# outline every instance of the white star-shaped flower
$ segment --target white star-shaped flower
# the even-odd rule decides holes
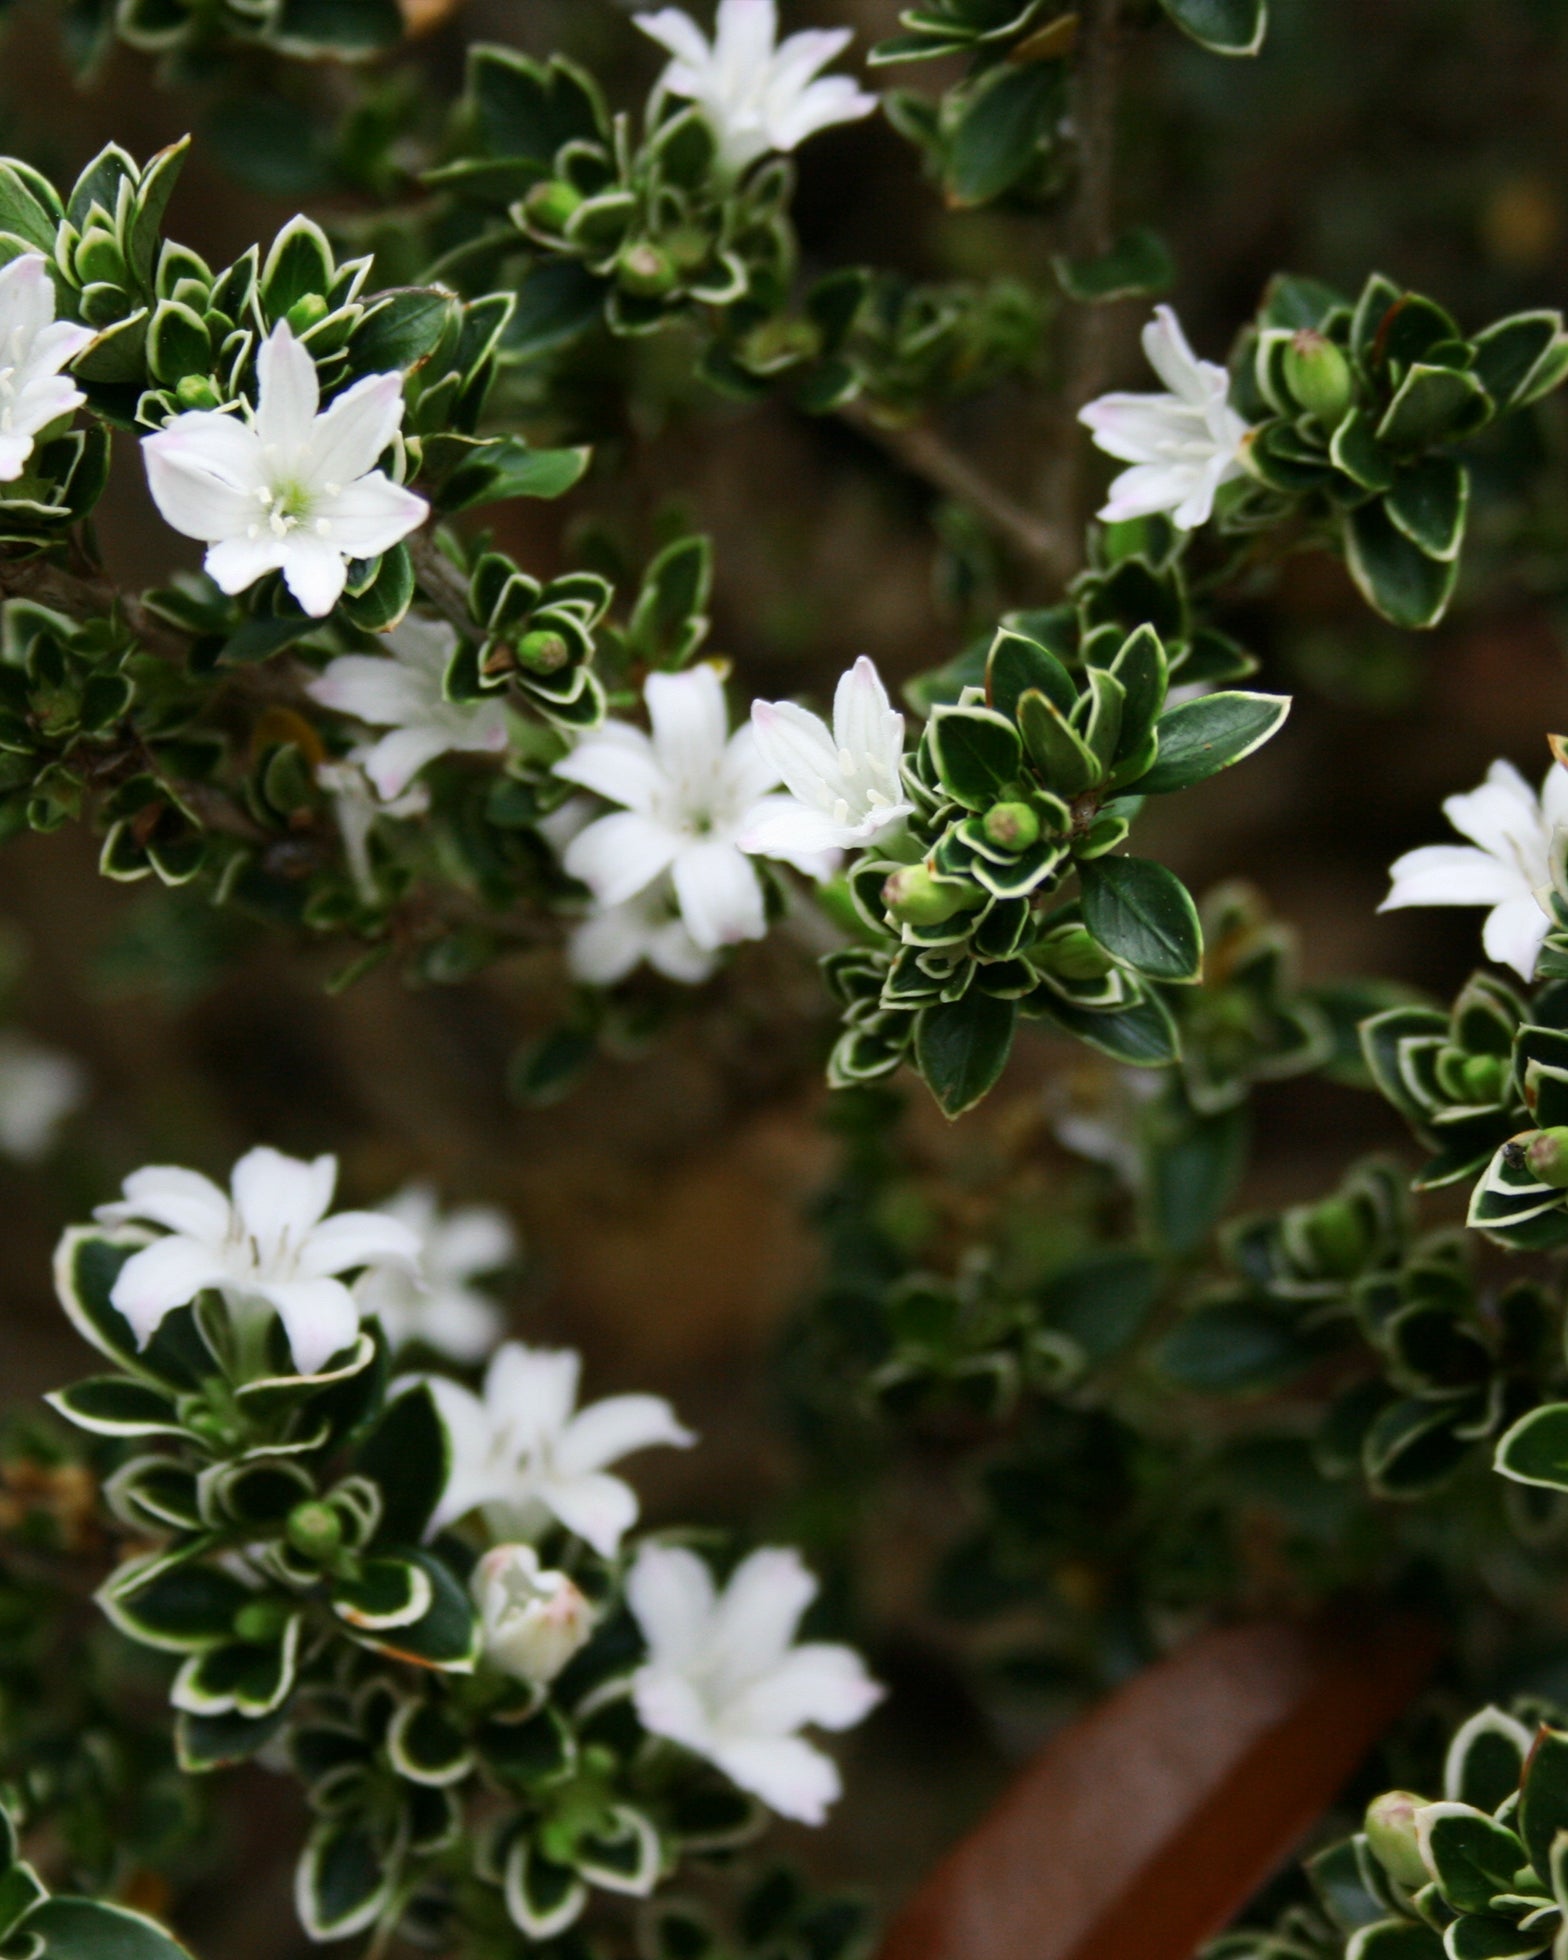
[[[1109,393],[1082,409],[1079,418],[1092,432],[1099,449],[1134,466],[1115,478],[1099,517],[1107,521],[1118,521],[1166,512],[1179,529],[1192,530],[1209,520],[1218,488],[1243,474],[1241,450],[1249,425],[1228,403],[1229,378],[1224,368],[1195,357],[1171,308],[1161,305],[1143,331],[1142,342],[1148,360],[1170,393]]]
[[[349,1211],[330,1216],[338,1163],[330,1154],[306,1162],[260,1146],[235,1163],[229,1195],[198,1172],[171,1166],[146,1167],[125,1178],[122,1200],[98,1208],[95,1215],[103,1224],[150,1223],[167,1233],[131,1255],[115,1280],[110,1297],[144,1347],[167,1315],[208,1289],[217,1290],[241,1324],[275,1313],[283,1325],[299,1373],[311,1375],[356,1339],[360,1311],[342,1273],[386,1262],[414,1266],[419,1256],[419,1238],[408,1226],[380,1212]]]
[[[794,34],[779,44],[776,0],[720,0],[711,44],[688,14],[672,6],[634,17],[636,25],[674,56],[660,78],[659,91],[695,102],[718,136],[720,160],[736,173],[769,152],[789,152],[821,129],[867,116],[877,107],[878,97],[864,92],[847,76],[822,77],[820,73],[853,39],[849,29],[811,30]]]
[[[709,955],[726,944],[763,937],[766,927],[763,887],[739,840],[757,805],[779,779],[748,725],[730,736],[722,681],[712,665],[703,664],[680,674],[652,674],[644,689],[653,735],[614,719],[586,737],[555,768],[556,774],[623,808],[589,824],[567,843],[562,859],[567,871],[587,885],[602,908],[618,908],[669,875],[683,924],[696,948]],[[800,863],[803,870],[819,871],[820,860]]]
[[[319,617],[330,613],[345,587],[348,560],[375,558],[417,528],[429,513],[425,500],[392,480],[375,466],[401,426],[404,410],[400,373],[373,374],[353,384],[321,411],[315,361],[284,320],[279,322],[257,355],[258,400],[246,417],[225,411],[188,410],[142,441],[151,493],[163,517],[179,533],[206,543],[205,570],[226,594],[238,594],[269,572],[278,571],[305,613]]]
[[[82,1103],[86,1094],[86,1072],[76,1058],[39,1043],[23,1031],[0,1030],[0,1154],[22,1164],[38,1163],[53,1149],[61,1125]]]
[[[1545,898],[1552,885],[1551,855],[1554,837],[1568,822],[1568,770],[1553,762],[1537,795],[1511,763],[1498,759],[1475,791],[1446,798],[1442,809],[1451,824],[1470,844],[1422,846],[1401,856],[1391,868],[1392,886],[1379,911],[1425,906],[1485,906],[1491,908],[1483,928],[1483,946],[1488,958],[1511,967],[1528,982],[1550,925]]]
[[[644,1727],[697,1753],[784,1817],[819,1825],[842,1787],[833,1761],[797,1733],[806,1724],[840,1732],[861,1721],[884,1695],[857,1653],[845,1645],[816,1642],[793,1644],[800,1619],[817,1593],[817,1583],[792,1549],[763,1549],[746,1558],[720,1593],[705,1562],[686,1548],[645,1544],[627,1577],[627,1601],[648,1645],[648,1659],[633,1678],[634,1703]]]
[[[517,1236],[509,1220],[496,1209],[480,1206],[460,1207],[443,1216],[431,1186],[414,1182],[378,1208],[410,1230],[421,1246],[418,1268],[373,1267],[356,1283],[355,1294],[361,1313],[379,1320],[394,1351],[417,1341],[459,1363],[477,1362],[492,1350],[504,1326],[504,1316],[494,1301],[473,1286],[472,1280],[507,1265],[517,1254]]]
[[[568,939],[567,962],[574,979],[602,988],[616,985],[644,962],[665,977],[687,985],[701,984],[713,974],[718,955],[696,945],[683,920],[672,880],[665,874],[629,899],[612,906],[598,905],[573,929]],[[573,797],[538,822],[539,832],[561,858],[575,838],[595,819],[596,799],[585,795]]]
[[[753,702],[752,721],[762,755],[782,779],[789,795],[766,798],[751,815],[740,841],[744,850],[795,859],[805,855],[867,846],[902,823],[913,807],[904,794],[901,777],[905,719],[893,708],[873,661],[862,655],[836,684],[831,730],[821,717],[791,702]]]
[[[425,1378],[451,1438],[451,1475],[431,1523],[432,1532],[477,1510],[497,1540],[531,1539],[556,1521],[608,1558],[639,1515],[636,1495],[625,1482],[606,1473],[609,1465],[634,1452],[655,1445],[690,1446],[695,1440],[663,1398],[639,1393],[614,1397],[577,1410],[581,1357],[569,1350],[542,1350],[507,1341],[497,1350],[487,1370],[482,1396],[441,1376]]]
[[[21,475],[42,430],[82,405],[86,396],[60,371],[95,338],[93,328],[55,319],[55,288],[42,254],[25,253],[0,269],[0,481],[13,481]]]
[[[446,697],[443,684],[458,639],[452,626],[410,615],[386,634],[388,656],[352,654],[336,658],[306,690],[317,703],[389,732],[362,750],[363,768],[381,797],[388,802],[399,797],[422,767],[439,755],[449,752],[504,753],[509,741],[508,713],[501,699],[492,696],[475,702],[453,702]]]

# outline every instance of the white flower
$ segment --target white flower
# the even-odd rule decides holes
[[[369,839],[377,819],[404,819],[425,814],[429,808],[429,793],[423,784],[413,784],[401,795],[385,801],[377,796],[364,770],[370,749],[358,746],[341,759],[318,763],[315,774],[318,784],[332,799],[333,811],[343,842],[351,874],[360,897],[367,904],[374,904],[380,896],[369,851]]]
[[[572,931],[568,946],[568,966],[574,977],[588,985],[611,987],[644,962],[668,979],[692,986],[709,979],[717,962],[715,953],[698,946],[683,921],[672,880],[665,876],[621,904],[597,908]]]
[[[531,1538],[555,1520],[607,1558],[639,1515],[637,1497],[626,1483],[607,1474],[607,1466],[635,1451],[654,1445],[689,1446],[696,1438],[679,1423],[667,1401],[651,1395],[622,1395],[576,1410],[581,1360],[573,1351],[532,1349],[511,1341],[499,1347],[487,1370],[482,1397],[443,1377],[426,1378],[451,1439],[452,1461],[448,1484],[431,1522],[434,1531],[479,1509],[497,1539]]]
[[[862,92],[849,77],[820,77],[820,73],[853,39],[850,29],[804,31],[779,44],[776,0],[720,0],[711,45],[688,14],[674,7],[635,16],[635,24],[674,56],[660,78],[659,90],[697,103],[718,137],[720,160],[736,173],[771,151],[789,152],[823,128],[864,117],[876,108],[878,97]]]
[[[34,251],[14,259],[0,270],[0,481],[12,481],[21,475],[41,430],[83,405],[86,397],[59,371],[95,338],[94,329],[55,319],[55,289],[44,257]]]
[[[624,807],[589,824],[569,841],[562,856],[565,869],[587,885],[602,908],[620,907],[669,873],[682,920],[695,947],[708,954],[727,944],[763,937],[766,927],[763,886],[738,841],[750,814],[778,779],[749,726],[730,736],[722,682],[714,667],[705,663],[680,674],[653,674],[644,689],[653,735],[614,719],[584,738],[555,768],[555,774]]]
[[[241,1157],[231,1173],[231,1197],[200,1173],[169,1166],[144,1167],[124,1180],[124,1200],[97,1208],[96,1217],[109,1225],[141,1220],[165,1228],[167,1235],[131,1255],[115,1280],[110,1299],[145,1347],[165,1316],[207,1289],[217,1289],[243,1326],[275,1311],[284,1326],[295,1365],[302,1374],[312,1374],[356,1339],[360,1314],[341,1273],[384,1262],[414,1265],[420,1244],[410,1227],[376,1211],[348,1211],[328,1217],[338,1169],[330,1154],[306,1162],[261,1146]]]
[[[142,441],[150,489],[163,518],[177,531],[208,544],[204,569],[226,594],[237,594],[276,569],[306,614],[329,614],[344,590],[347,562],[383,554],[425,520],[428,504],[374,466],[403,423],[402,375],[377,373],[352,384],[321,413],[315,361],[282,320],[257,354],[258,401],[247,419],[225,411],[190,410]]]
[[[1528,982],[1550,923],[1544,894],[1551,888],[1551,851],[1555,832],[1568,824],[1568,770],[1554,762],[1545,776],[1539,798],[1510,763],[1500,760],[1492,764],[1484,783],[1474,791],[1446,798],[1442,808],[1451,825],[1472,843],[1421,847],[1402,855],[1391,868],[1392,887],[1379,911],[1419,906],[1458,905],[1491,907],[1482,931],[1483,948],[1490,959],[1511,966]]]
[[[646,1544],[639,1552],[627,1581],[627,1601],[647,1643],[650,1657],[633,1678],[634,1701],[644,1728],[693,1750],[783,1816],[818,1825],[842,1787],[833,1761],[796,1733],[806,1724],[842,1731],[861,1721],[883,1696],[858,1655],[846,1645],[793,1642],[799,1622],[818,1586],[793,1549],[763,1549],[745,1559],[719,1594],[705,1562],[688,1549]]]
[[[378,1209],[410,1230],[420,1245],[419,1269],[383,1266],[370,1268],[355,1285],[355,1296],[362,1314],[378,1318],[394,1350],[417,1341],[459,1363],[475,1362],[490,1352],[504,1327],[504,1317],[495,1302],[472,1286],[473,1278],[504,1266],[517,1255],[517,1235],[505,1215],[490,1207],[461,1207],[442,1217],[431,1187],[416,1182],[406,1187]]]
[[[362,751],[363,767],[383,800],[398,798],[421,768],[440,754],[454,752],[504,753],[509,741],[507,711],[499,697],[456,703],[445,697],[445,676],[458,640],[452,626],[409,615],[385,636],[391,656],[349,654],[335,659],[306,690],[317,703],[390,732]]]
[[[41,1044],[19,1030],[0,1031],[0,1153],[21,1164],[41,1161],[52,1150],[61,1124],[80,1106],[86,1095],[86,1073],[77,1059]]]
[[[552,1682],[587,1641],[593,1630],[593,1612],[581,1589],[563,1572],[542,1569],[532,1545],[504,1544],[494,1547],[481,1558],[471,1580],[471,1593],[480,1613],[485,1655],[500,1671],[540,1687]]]
[[[1244,473],[1240,453],[1249,425],[1228,403],[1229,380],[1224,368],[1195,357],[1171,308],[1161,305],[1142,333],[1145,355],[1170,393],[1112,393],[1084,407],[1079,419],[1093,431],[1096,445],[1109,455],[1135,465],[1114,479],[1100,517],[1109,522],[1162,512],[1169,513],[1176,527],[1189,531],[1208,521],[1218,488]]]
[[[866,846],[901,823],[913,807],[903,793],[901,773],[905,719],[892,706],[873,661],[862,655],[836,684],[831,731],[822,718],[791,702],[753,702],[752,722],[762,754],[784,782],[789,794],[765,799],[751,814],[740,842],[745,850],[788,857]]]

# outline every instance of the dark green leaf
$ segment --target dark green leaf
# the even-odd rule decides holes
[[[915,1063],[946,1116],[955,1118],[981,1101],[1000,1077],[1011,1048],[1016,1018],[1016,1003],[973,991],[963,999],[923,1009],[916,1020]]]
[[[1128,857],[1110,857],[1079,863],[1084,921],[1093,937],[1112,957],[1154,978],[1180,982],[1197,979],[1202,959],[1202,935],[1196,908],[1183,883],[1165,867],[1151,860]]]
[[[940,707],[933,712],[928,728],[932,756],[944,789],[954,800],[975,811],[987,810],[1016,779],[1022,762],[1022,748],[1017,728],[1001,714],[979,707]]]
[[[1446,609],[1457,579],[1457,561],[1440,562],[1425,555],[1396,528],[1380,502],[1371,502],[1350,513],[1346,523],[1346,563],[1369,605],[1392,624],[1409,629],[1427,628],[1437,624]]]
[[[1168,247],[1156,233],[1142,226],[1125,233],[1108,251],[1092,259],[1074,261],[1057,255],[1052,266],[1066,294],[1081,303],[1102,303],[1134,297],[1153,297],[1168,291],[1175,279],[1175,264]]]
[[[1035,160],[1041,142],[1049,132],[1059,96],[1059,81],[1052,64],[1005,64],[971,94],[954,135],[948,161],[948,185],[955,203],[971,206],[987,203],[1005,192],[1023,176]]]
[[[1190,37],[1212,52],[1234,56],[1254,55],[1261,49],[1267,26],[1266,0],[1160,0],[1167,14]]]
[[[1158,721],[1159,751],[1153,767],[1132,785],[1139,794],[1165,793],[1193,786],[1254,752],[1279,731],[1291,709],[1291,697],[1236,691],[1227,691],[1201,696],[1171,709]]]

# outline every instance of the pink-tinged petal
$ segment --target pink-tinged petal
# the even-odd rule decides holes
[[[1510,899],[1490,912],[1483,926],[1482,943],[1487,956],[1498,963],[1508,965],[1527,982],[1532,979],[1542,944],[1550,928],[1550,922],[1539,901],[1532,894]]]
[[[752,704],[751,722],[762,756],[794,796],[803,803],[826,809],[841,792],[842,775],[837,743],[822,718],[793,702],[771,703],[759,700]]]
[[[104,1222],[117,1223],[141,1219],[182,1235],[220,1245],[227,1235],[231,1219],[231,1201],[218,1185],[200,1173],[174,1166],[148,1166],[133,1172],[123,1181],[123,1199],[97,1209],[96,1216]]]
[[[674,859],[671,869],[682,918],[696,945],[707,950],[765,936],[766,921],[762,888],[748,858],[732,844],[711,841],[685,846]]]
[[[205,555],[203,568],[223,592],[232,596],[246,590],[259,579],[281,568],[285,557],[285,542],[263,529],[256,538],[229,537],[211,545]]]
[[[822,1825],[829,1808],[841,1795],[842,1785],[836,1766],[822,1751],[797,1737],[723,1739],[712,1752],[711,1759],[740,1787],[758,1798],[779,1815],[807,1825]]]
[[[109,1300],[131,1325],[140,1346],[145,1347],[166,1314],[190,1302],[201,1290],[220,1285],[226,1276],[226,1262],[211,1245],[176,1235],[159,1240],[134,1253],[117,1274]]]
[[[539,1486],[539,1496],[559,1522],[605,1558],[615,1557],[624,1533],[635,1524],[639,1511],[638,1499],[630,1487],[618,1478],[602,1473],[589,1473],[575,1478],[553,1477]]]
[[[793,863],[829,855],[856,841],[849,826],[841,825],[820,809],[810,807],[792,797],[778,796],[765,798],[749,811],[737,843],[742,852],[776,858]]]
[[[863,119],[879,107],[879,97],[861,90],[849,77],[833,76],[814,81],[792,100],[780,100],[778,91],[769,89],[770,107],[767,123],[773,146],[785,152],[793,150],[811,136],[827,128]]]
[[[1098,514],[1105,522],[1116,522],[1156,513],[1174,511],[1188,494],[1190,483],[1188,472],[1166,464],[1141,464],[1117,476],[1109,487],[1106,502]]]
[[[334,659],[323,673],[308,685],[306,692],[320,704],[375,726],[398,727],[428,713],[440,698],[430,677],[399,659],[367,655],[345,655]]]
[[[504,1428],[515,1441],[519,1452],[535,1450],[541,1441],[553,1441],[564,1430],[576,1406],[582,1358],[573,1350],[535,1349],[511,1340],[498,1349],[487,1370],[483,1397],[490,1425],[497,1432]]]
[[[776,0],[719,0],[715,27],[714,54],[716,65],[726,78],[738,80],[760,75],[772,60],[778,32]]]
[[[312,1160],[297,1159],[266,1146],[258,1146],[239,1158],[230,1177],[233,1202],[246,1234],[263,1255],[286,1242],[296,1252],[329,1210],[336,1182],[337,1159],[327,1154]]]
[[[895,764],[901,756],[905,724],[903,715],[893,707],[879,673],[870,657],[862,654],[840,678],[835,690],[833,731],[835,744],[854,755],[879,756]]]
[[[260,1285],[256,1292],[272,1306],[283,1323],[295,1367],[302,1376],[321,1372],[332,1357],[353,1344],[359,1332],[359,1314],[351,1293],[341,1280],[324,1277]]]
[[[670,868],[683,844],[680,835],[642,815],[625,810],[600,818],[570,842],[562,858],[567,873],[585,883],[603,906],[617,905],[631,898]]]
[[[794,1648],[772,1669],[745,1689],[724,1707],[724,1725],[759,1736],[783,1736],[809,1724],[839,1732],[860,1723],[884,1697],[885,1691],[869,1674],[860,1655],[845,1645],[809,1642]]]
[[[640,1721],[647,1732],[672,1741],[705,1757],[711,1757],[713,1742],[712,1728],[701,1697],[691,1682],[678,1672],[661,1670],[657,1665],[641,1668],[634,1677],[633,1700]]]
[[[338,1275],[352,1269],[386,1263],[413,1268],[420,1266],[421,1237],[405,1224],[378,1211],[343,1211],[324,1219],[308,1236],[299,1253],[298,1270],[305,1277]]]
[[[793,1548],[764,1548],[749,1555],[735,1571],[717,1605],[714,1626],[715,1645],[744,1662],[747,1676],[759,1676],[779,1664],[789,1648],[800,1619],[817,1594],[819,1584]]]
[[[60,369],[82,352],[97,336],[95,329],[69,321],[55,321],[40,330],[27,357],[28,370]]]
[[[721,680],[712,665],[702,664],[680,674],[653,674],[646,683],[645,697],[653,730],[653,743],[662,771],[675,783],[709,784],[718,774],[728,739],[728,714]]]
[[[632,23],[641,31],[659,43],[678,60],[698,69],[706,65],[711,53],[710,45],[695,22],[684,12],[674,7],[664,7],[655,12],[636,14]]]
[[[740,727],[726,744],[720,768],[715,807],[731,811],[746,809],[779,784],[779,772],[765,751],[754,724],[747,722]]]
[[[263,521],[265,512],[252,486],[234,482],[235,444],[228,435],[215,442],[208,436],[193,437],[173,427],[144,439],[141,446],[151,495],[164,520],[180,534],[206,542],[243,538]],[[213,417],[245,443],[250,435],[228,418]]]
[[[1198,415],[1169,396],[1114,392],[1091,402],[1079,411],[1078,420],[1092,431],[1097,448],[1117,459],[1135,463],[1176,458],[1188,442],[1207,434],[1207,425]]]
[[[346,586],[347,564],[342,552],[336,545],[296,530],[283,541],[281,568],[285,584],[305,612],[312,617],[326,617],[332,610]]]
[[[626,1600],[656,1664],[678,1667],[695,1656],[705,1641],[715,1601],[715,1590],[710,1569],[702,1558],[686,1547],[645,1543],[639,1550],[626,1581]]]
[[[311,433],[309,480],[314,488],[345,487],[372,471],[404,421],[403,377],[396,372],[366,376],[335,398],[318,419]]]
[[[605,1399],[575,1414],[561,1434],[555,1450],[555,1463],[561,1474],[569,1478],[606,1468],[632,1453],[654,1446],[690,1447],[697,1440],[695,1434],[680,1423],[671,1405],[663,1398],[646,1394],[630,1394]]]
[[[402,794],[419,770],[454,745],[447,731],[426,725],[396,729],[381,738],[368,749],[363,760],[365,771],[383,802],[390,802]]]
[[[848,47],[853,39],[853,30],[848,28],[801,30],[787,37],[778,48],[771,64],[769,76],[769,94],[790,97],[803,90],[819,72]]]
[[[33,436],[14,433],[0,433],[0,481],[11,482],[17,479],[23,472],[35,446]]]
[[[1438,845],[1421,847],[1401,856],[1390,869],[1391,890],[1378,909],[1382,912],[1416,906],[1453,905],[1494,905],[1521,895],[1522,881],[1517,873],[1487,853],[1471,846]]]
[[[324,526],[313,534],[350,557],[370,559],[385,552],[422,525],[430,512],[425,499],[376,470],[332,493],[323,491],[312,501],[310,526]]]
[[[27,252],[8,262],[0,271],[0,320],[8,333],[20,327],[24,343],[44,331],[55,318],[55,290],[44,258],[39,252]]]
[[[263,444],[275,446],[282,464],[291,464],[309,442],[319,406],[319,383],[313,358],[286,321],[280,321],[258,351],[257,364],[259,390],[255,419],[256,432]]]
[[[645,815],[651,813],[665,790],[665,780],[648,737],[640,730],[624,723],[610,722],[583,740],[554,767],[554,774],[616,804]]]

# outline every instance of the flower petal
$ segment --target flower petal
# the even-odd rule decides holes
[[[257,537],[235,536],[222,539],[209,547],[204,559],[204,569],[224,593],[233,596],[247,589],[262,577],[281,568],[285,559],[285,541],[262,529]]]
[[[298,1270],[303,1277],[335,1276],[351,1269],[385,1263],[418,1268],[421,1250],[421,1237],[407,1225],[382,1212],[364,1210],[338,1212],[326,1218],[311,1232],[298,1252]]]
[[[174,1166],[147,1166],[132,1173],[123,1181],[123,1199],[96,1209],[97,1219],[112,1224],[141,1219],[210,1244],[221,1244],[228,1233],[232,1210],[228,1196],[211,1180],[197,1172]]]
[[[449,1439],[449,1470],[447,1483],[426,1531],[429,1537],[501,1493],[491,1454],[492,1428],[486,1405],[471,1390],[445,1376],[420,1377],[432,1398]]]
[[[1451,905],[1494,905],[1529,891],[1520,874],[1481,849],[1459,845],[1424,846],[1402,855],[1391,868],[1391,890],[1378,909],[1382,912],[1416,906]]]
[[[377,470],[345,485],[337,494],[322,493],[311,503],[312,523],[324,527],[316,534],[335,549],[353,558],[370,559],[387,551],[421,525],[430,514],[427,500]]]
[[[1484,950],[1490,959],[1510,966],[1527,982],[1532,979],[1542,944],[1550,928],[1548,917],[1534,894],[1510,899],[1490,912],[1484,924],[1482,938]]]
[[[752,724],[760,752],[795,798],[807,805],[827,811],[844,792],[837,742],[822,718],[790,701],[771,703],[759,700],[752,704]]]
[[[743,1690],[725,1709],[725,1722],[754,1735],[787,1735],[808,1724],[839,1732],[858,1724],[884,1698],[885,1690],[871,1678],[859,1653],[845,1645],[815,1642],[793,1647],[776,1666]]]
[[[697,946],[707,949],[765,936],[766,924],[762,887],[747,857],[732,844],[716,841],[691,844],[676,855],[671,868],[682,917]]]
[[[259,455],[250,457],[250,483],[240,479],[247,445],[254,449],[254,437],[232,418],[215,414],[198,418],[211,426],[198,432],[180,427],[198,417],[182,417],[160,433],[146,437],[141,446],[151,495],[163,519],[180,534],[206,542],[245,538],[257,526],[264,511],[255,492],[260,485]]]
[[[262,444],[275,446],[286,469],[308,445],[319,406],[319,385],[313,357],[296,336],[286,320],[280,320],[257,354],[258,397],[254,427]]]
[[[542,1441],[553,1442],[567,1426],[576,1404],[582,1359],[574,1350],[534,1349],[513,1340],[500,1346],[486,1371],[484,1401],[490,1427],[495,1431],[506,1430],[520,1454],[535,1450]]]
[[[274,1307],[283,1323],[296,1370],[303,1375],[319,1374],[329,1359],[353,1343],[359,1331],[359,1315],[352,1294],[340,1280],[322,1277],[259,1285],[258,1295]]]
[[[190,1302],[201,1290],[221,1284],[227,1272],[226,1261],[212,1245],[174,1234],[134,1252],[119,1272],[110,1293],[110,1302],[130,1324],[141,1346],[145,1346],[166,1314]]]
[[[236,1164],[230,1177],[234,1208],[262,1263],[284,1246],[296,1252],[328,1212],[337,1177],[337,1159],[329,1154],[310,1160],[296,1159],[264,1145],[247,1152]]]
[[[850,826],[837,824],[830,815],[791,796],[771,796],[763,799],[749,812],[737,842],[743,852],[777,858],[794,863],[836,851],[861,840]]]
[[[625,1532],[636,1522],[639,1510],[638,1499],[629,1485],[609,1474],[595,1473],[572,1478],[555,1477],[541,1483],[537,1494],[561,1523],[606,1559],[615,1556]]]
[[[728,716],[722,683],[714,667],[704,663],[678,674],[655,673],[646,682],[645,698],[653,730],[653,744],[662,771],[674,784],[706,784],[719,774],[728,738]]]
[[[402,374],[382,373],[364,377],[335,398],[317,420],[310,434],[308,479],[313,489],[348,486],[371,472],[401,426],[404,414]]]
[[[603,1469],[635,1451],[658,1445],[690,1447],[698,1438],[680,1422],[666,1399],[648,1394],[628,1394],[602,1400],[577,1413],[564,1428],[555,1449],[555,1466],[568,1478]]]
[[[821,1750],[797,1737],[723,1739],[712,1751],[711,1759],[741,1788],[763,1800],[777,1814],[807,1825],[822,1825],[829,1807],[841,1796],[842,1784],[836,1765]]]
[[[680,835],[645,816],[626,810],[596,820],[572,840],[562,857],[566,872],[585,883],[603,906],[618,905],[642,890],[671,866],[681,847]]]
[[[347,566],[342,552],[335,544],[296,530],[284,540],[279,556],[285,584],[305,612],[313,617],[324,617],[332,611],[346,584]]]
[[[648,736],[626,722],[610,721],[582,741],[554,767],[555,775],[589,790],[611,802],[645,815],[652,812],[665,789],[665,779]]]
[[[706,1561],[686,1547],[655,1544],[641,1545],[626,1581],[626,1601],[656,1662],[680,1664],[694,1656],[704,1641],[715,1602],[714,1580]]]
[[[431,761],[455,746],[449,734],[440,728],[425,726],[412,726],[393,730],[370,747],[364,756],[364,768],[381,799],[388,803],[401,795],[416,774]]]
[[[636,14],[632,24],[666,48],[678,60],[698,69],[706,64],[711,55],[710,45],[695,22],[683,11],[674,7],[664,7],[653,13]]]
[[[818,1583],[793,1548],[765,1548],[752,1553],[735,1571],[717,1605],[713,1641],[722,1652],[744,1658],[748,1675],[761,1675],[779,1664],[789,1647],[800,1619],[818,1592]]]

